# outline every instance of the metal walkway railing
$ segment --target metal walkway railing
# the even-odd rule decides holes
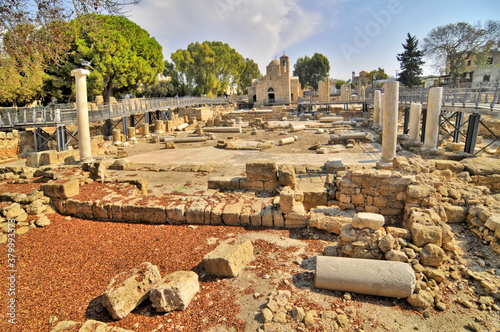
[[[90,122],[95,122],[113,118],[160,110],[166,110],[170,108],[194,106],[199,105],[226,104],[230,101],[225,98],[184,97],[182,98],[148,99],[141,99],[123,100],[117,103],[98,105],[89,104],[89,118]],[[76,114],[77,114],[74,104],[59,104],[44,107],[24,108],[6,108],[0,109],[0,129],[31,127],[50,127],[60,125],[75,125],[77,122]]]

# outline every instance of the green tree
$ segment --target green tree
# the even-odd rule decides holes
[[[298,58],[296,63],[294,67],[293,75],[299,77],[299,80],[303,88],[309,88],[318,89],[318,82],[325,79],[329,75],[330,67],[329,60],[323,54],[319,53],[315,53],[311,59],[307,55],[303,58]]]
[[[400,67],[402,70],[399,76],[399,81],[403,84],[411,88],[415,86],[419,86],[421,83],[421,78],[420,76],[423,72],[421,67],[424,63],[422,60],[423,52],[418,49],[418,41],[416,36],[412,36],[409,32],[406,40],[406,44],[402,44],[404,52],[397,55],[397,60],[401,63]]]
[[[95,13],[104,12],[114,15],[123,15],[124,6],[128,4],[136,4],[141,0],[133,0],[126,2],[116,0],[103,1],[87,0],[63,1],[14,0],[0,1],[0,50],[2,82],[10,81],[9,85],[1,88],[3,93],[0,100],[16,104],[31,101],[43,95],[42,84],[44,76],[44,71],[55,71],[48,66],[60,65],[66,61],[66,53],[70,42],[67,23],[71,19],[83,16],[88,13]]]
[[[44,69],[44,56],[35,50],[33,45],[27,44],[26,47],[18,48],[18,38],[29,38],[35,28],[30,25],[21,25],[16,27],[13,31],[4,35],[2,46],[3,46],[3,51],[0,58],[0,102],[16,106],[28,103],[42,96],[42,92],[43,80],[45,76]]]
[[[233,49],[227,44],[215,41],[213,42],[206,41],[200,44],[199,42],[189,44],[186,50],[179,49],[170,56],[176,65],[179,72],[184,76],[189,87],[195,94],[205,94],[212,96],[226,92],[231,87],[239,84],[241,74],[245,67],[245,60],[237,51]]]
[[[335,79],[335,85],[336,89],[340,89],[343,84],[346,84],[346,81],[341,79],[337,79],[336,81]]]
[[[370,82],[372,82],[376,80],[380,80],[387,79],[388,77],[388,76],[385,72],[385,70],[379,67],[377,70],[373,70],[365,75],[369,78]]]
[[[475,25],[464,22],[440,26],[433,29],[424,39],[423,51],[425,55],[435,60],[438,66],[445,68],[450,74],[453,81],[458,85],[460,76],[465,70],[465,60],[475,58],[477,65],[484,65],[489,52],[495,47],[498,47],[498,43],[500,38],[500,21],[489,20],[482,24],[480,22]]]
[[[161,73],[164,65],[162,55],[162,48],[155,39],[149,36],[148,32],[126,18],[122,17],[92,14],[84,18],[72,21],[75,35],[74,48],[74,54],[70,55],[72,63],[80,67],[85,66],[90,69],[89,84],[89,95],[103,94],[104,102],[109,102],[113,92],[120,93],[132,92],[141,86],[146,87],[155,83],[157,78],[157,74]],[[90,22],[94,25],[89,26]]]
[[[259,78],[263,77],[260,71],[258,66],[253,60],[246,58],[245,61],[245,66],[240,76],[239,85],[238,84],[240,94],[247,94],[248,92],[248,87],[250,87],[253,79]]]

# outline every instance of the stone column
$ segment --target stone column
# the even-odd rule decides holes
[[[145,136],[150,134],[149,125],[148,123],[144,123],[143,126],[143,135]]]
[[[381,106],[380,108],[381,102],[381,91],[377,90],[375,90],[374,93],[374,127],[379,127],[380,123],[380,114]]]
[[[386,83],[384,108],[383,123],[382,150],[382,154],[381,163],[391,163],[396,155],[397,136],[398,126],[399,91],[399,81],[391,81]]]
[[[366,99],[365,93],[367,92],[365,92],[365,88],[366,87],[362,86],[361,91],[361,101],[365,101]]]
[[[383,127],[383,121],[385,106],[385,93],[381,93],[380,105],[379,122],[379,128],[382,129]]]
[[[439,134],[439,123],[441,111],[443,88],[441,87],[437,87],[429,89],[429,94],[427,112],[426,125],[423,149],[429,151],[433,152],[437,151],[437,147]]]
[[[112,140],[114,145],[122,145],[121,136],[121,131],[118,129],[113,129],[112,132]]]
[[[420,130],[420,121],[422,106],[420,103],[412,103],[410,109],[409,130],[409,139],[411,143],[416,143],[420,142],[419,136]]]
[[[127,128],[127,132],[128,140],[131,141],[136,141],[136,128],[134,127],[129,127]]]
[[[89,70],[83,69],[75,69],[71,71],[71,76],[75,76],[76,90],[76,101],[77,115],[78,135],[78,139],[80,158],[80,162],[87,162],[92,160],[89,121],[87,99],[87,92],[86,77],[90,74]]]

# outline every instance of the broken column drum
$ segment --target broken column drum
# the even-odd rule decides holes
[[[137,140],[136,139],[136,131],[135,127],[129,127],[128,126],[127,131],[128,140],[133,141]]]
[[[112,130],[112,138],[113,144],[117,145],[121,145],[121,131],[119,129],[116,129]]]
[[[150,134],[149,125],[148,123],[144,123],[143,126],[143,135],[148,135]]]
[[[385,89],[386,87],[385,97],[383,121],[382,152],[381,162],[385,163],[391,163],[396,155],[396,154],[398,123],[399,92],[399,82],[395,81],[386,82]]]
[[[428,105],[425,131],[424,144],[423,149],[430,151],[437,151],[438,140],[439,134],[439,125],[441,110],[443,88],[441,87],[430,88],[429,92]]]
[[[75,76],[76,90],[76,103],[77,113],[78,135],[78,139],[80,158],[80,162],[86,162],[92,160],[89,122],[87,98],[87,92],[86,77],[90,75],[89,70],[83,69],[75,69],[71,71],[71,76]]]
[[[420,121],[422,105],[419,103],[412,103],[410,109],[409,130],[409,139],[411,142],[416,143],[420,141],[419,137],[420,129]]]
[[[324,256],[318,256],[316,259],[315,284],[316,288],[371,295],[399,298],[404,298],[408,297],[413,293],[416,283],[415,273],[412,267],[407,263],[391,261],[336,257]]]

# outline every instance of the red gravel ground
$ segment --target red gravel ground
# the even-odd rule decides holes
[[[202,275],[200,279],[200,291],[185,311],[157,315],[148,300],[123,320],[114,322],[101,303],[101,296],[112,277],[147,261],[158,266],[162,276],[175,271],[192,270],[200,274],[203,268],[199,265],[204,255],[216,247],[217,243],[208,245],[207,239],[213,237],[223,240],[227,237],[246,232],[243,227],[205,226],[194,229],[184,225],[180,226],[164,225],[163,226],[91,221],[74,218],[67,220],[59,214],[49,214],[53,223],[46,228],[30,230],[27,234],[16,238],[16,304],[16,326],[9,324],[6,317],[7,291],[6,269],[0,269],[2,308],[0,315],[0,331],[50,331],[55,325],[49,325],[49,317],[56,316],[58,321],[69,320],[84,322],[87,318],[106,322],[111,325],[131,329],[135,323],[139,323],[138,331],[150,331],[162,324],[164,330],[176,330],[183,326],[185,331],[206,331],[211,326],[222,324],[233,327],[238,331],[244,331],[246,323],[236,318],[240,308],[234,302],[235,294],[240,291],[233,288],[224,280]],[[7,263],[7,246],[2,244],[2,265]],[[287,231],[265,230],[271,232],[287,235]]]
[[[23,193],[27,194],[31,191],[35,189],[39,190],[41,185],[44,184],[40,182],[36,183],[32,183],[34,182],[20,184],[8,183],[12,180],[3,180],[5,181],[0,181],[0,193]]]

